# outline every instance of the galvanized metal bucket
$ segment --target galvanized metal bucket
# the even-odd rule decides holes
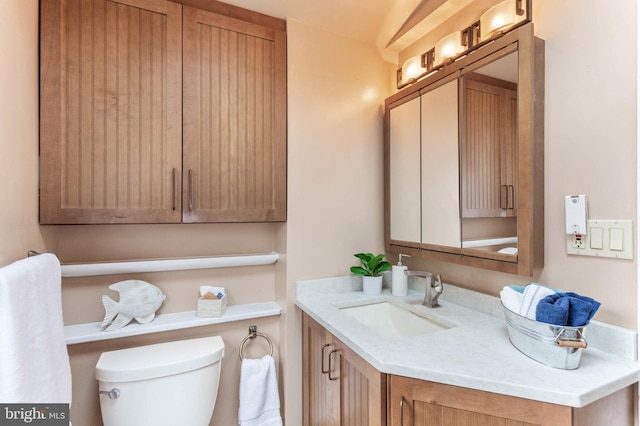
[[[584,336],[586,326],[578,327],[561,326],[535,321],[513,312],[503,305],[503,309],[510,341],[514,347],[527,356],[545,365],[556,368],[570,370],[579,368],[582,350],[588,346]]]

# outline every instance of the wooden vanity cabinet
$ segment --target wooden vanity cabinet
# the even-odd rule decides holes
[[[490,425],[513,426],[601,426],[605,425],[630,426],[634,425],[635,385],[629,386],[581,408],[576,408],[422,380],[381,373],[305,313],[303,313],[303,425],[308,426],[375,426],[379,425],[400,426],[469,426]]]
[[[386,425],[386,375],[379,372],[308,315],[303,313],[303,424],[307,426],[339,426],[343,425],[356,426],[379,426]]]
[[[40,224],[228,222],[286,221],[286,30],[284,21],[213,1],[183,0],[41,0],[40,139]]]
[[[413,426],[449,426],[495,425],[514,426],[600,426],[604,425],[631,426],[634,421],[634,391],[632,385],[582,408],[575,408],[503,395],[397,376],[389,375],[389,426]]]

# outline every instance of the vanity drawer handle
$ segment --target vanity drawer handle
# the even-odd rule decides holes
[[[400,426],[403,426],[404,424],[404,403],[405,399],[404,396],[401,396],[400,399]]]
[[[325,361],[324,363],[325,357],[325,349],[331,346],[331,344],[326,344],[322,347],[321,354],[321,370],[323,374],[327,374],[329,373],[329,369],[327,368],[325,371]]]
[[[337,349],[335,349],[330,352],[329,353],[329,369],[328,373],[329,379],[330,381],[334,381],[339,379],[339,376],[333,377],[331,376],[331,372],[333,369],[333,355],[340,351]]]

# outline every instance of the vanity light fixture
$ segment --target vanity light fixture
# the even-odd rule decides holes
[[[522,0],[505,0],[487,10],[480,18],[480,40],[485,41],[498,33],[511,27],[520,21],[525,18],[525,11],[522,6]]]
[[[397,81],[398,89],[414,83],[421,78],[427,75],[427,65],[425,61],[425,55],[417,55],[407,60],[403,63],[402,67],[397,70]]]
[[[457,57],[458,55],[466,50],[466,46],[463,42],[463,37],[462,32],[458,31],[444,37],[437,42],[435,46],[435,50],[434,67],[444,63],[446,60]]]
[[[461,31],[454,32],[440,39],[433,48],[421,55],[413,57],[404,62],[401,68],[397,69],[397,88],[401,89],[436,71],[445,65],[452,62],[479,47],[526,23],[531,21],[531,0],[504,0],[490,8],[481,15],[480,19]]]

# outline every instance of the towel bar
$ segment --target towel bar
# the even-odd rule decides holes
[[[61,269],[62,277],[76,277],[121,274],[152,272],[159,272],[183,270],[192,270],[214,268],[269,265],[275,263],[279,258],[279,254],[275,252],[259,254],[236,255],[202,256],[183,258],[150,259],[87,263],[61,263]],[[28,251],[28,256],[39,255],[37,251]]]
[[[249,339],[253,339],[257,337],[257,336],[262,337],[269,343],[269,355],[272,356],[273,354],[273,345],[271,339],[266,335],[262,333],[257,332],[257,326],[249,326],[249,335],[244,338],[239,348],[239,356],[241,360],[244,360],[243,352],[245,344],[247,343]]]

